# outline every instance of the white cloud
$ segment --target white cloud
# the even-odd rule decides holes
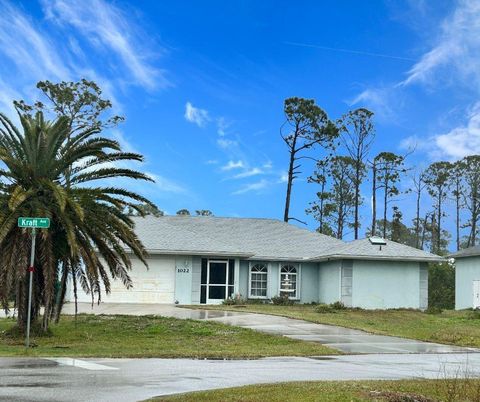
[[[234,161],[230,160],[227,164],[221,167],[221,170],[225,171],[229,171],[235,169],[240,169],[244,167],[244,163],[242,160]]]
[[[282,183],[287,183],[288,179],[288,175],[287,172],[282,172],[284,173],[281,173],[280,177],[277,183],[281,184]]]
[[[373,111],[375,115],[375,117],[383,121],[390,121],[396,116],[390,105],[392,103],[391,90],[387,88],[366,88],[354,98],[347,102],[351,106],[357,105],[361,107],[366,107]]]
[[[465,124],[454,128],[446,133],[434,135],[427,137],[410,136],[402,140],[400,144],[400,148],[408,150],[422,151],[427,153],[431,159],[447,159],[452,161],[457,160],[469,155],[475,155],[480,154],[480,100],[467,111],[467,120]]]
[[[476,85],[480,85],[480,45],[480,2],[476,0],[459,0],[453,13],[442,22],[440,34],[434,46],[422,56],[420,60],[408,71],[406,79],[399,84],[403,86],[415,83],[427,83],[431,81],[435,74],[438,79],[438,74],[443,72],[443,78],[447,81],[451,80],[452,75],[448,67],[453,67],[458,73],[455,77],[456,81],[461,77],[466,83],[471,84],[470,80],[474,80]]]
[[[184,187],[170,179],[168,179],[160,175],[149,172],[145,173],[155,180],[155,184],[158,189],[163,192],[173,193],[178,194],[183,194],[188,192]]]
[[[422,138],[415,135],[413,135],[403,139],[400,143],[400,148],[409,151],[426,151],[431,150],[431,146],[432,144],[430,140],[428,139]]]
[[[258,192],[263,189],[267,187],[270,183],[266,180],[264,179],[260,180],[260,181],[248,184],[242,187],[238,190],[232,193],[232,195],[240,195],[245,193],[254,191]]]
[[[20,75],[30,75],[36,80],[44,79],[59,80],[68,80],[70,76],[70,71],[63,61],[55,46],[45,35],[35,28],[31,20],[18,9],[6,2],[0,2],[0,52],[4,54],[15,66]]]
[[[262,174],[264,174],[264,171],[259,168],[255,167],[254,168],[246,170],[245,171],[235,175],[235,176],[232,177],[235,179],[237,179],[250,177]]]
[[[217,134],[222,137],[226,135],[226,129],[230,126],[230,122],[229,124],[224,117],[220,117],[216,119],[217,127]]]
[[[126,152],[141,153],[136,148],[125,136],[122,131],[121,131],[117,129],[113,129],[112,131],[112,135],[115,140],[118,141],[123,151]]]
[[[434,137],[435,144],[439,151],[449,159],[456,160],[468,155],[480,154],[480,102],[477,102],[468,113],[468,120],[466,125],[454,128],[447,133],[438,135]]]
[[[218,139],[217,140],[217,144],[220,148],[225,149],[234,147],[238,145],[238,142],[234,140],[220,138]]]
[[[207,110],[194,107],[190,102],[187,102],[185,106],[185,112],[184,116],[186,120],[199,126],[200,127],[204,127],[210,120],[209,115]]]
[[[20,99],[21,95],[9,85],[7,84],[0,78],[0,111],[6,115],[11,120],[16,124],[18,120],[17,113],[13,105],[13,99]]]
[[[57,0],[49,1],[43,0],[44,11],[48,19],[55,22],[59,25],[71,25],[89,41],[91,45],[109,54],[113,53],[119,57],[123,63],[123,67],[131,74],[135,82],[148,89],[161,88],[171,85],[163,71],[156,68],[151,62],[152,56],[146,47],[147,37],[137,26],[130,23],[129,19],[120,8],[103,0]]]

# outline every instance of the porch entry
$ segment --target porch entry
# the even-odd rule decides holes
[[[201,281],[200,304],[219,304],[227,298],[233,296],[234,290],[234,259],[202,259]]]

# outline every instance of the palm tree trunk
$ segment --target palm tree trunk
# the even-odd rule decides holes
[[[60,285],[60,287],[56,296],[56,301],[54,315],[54,322],[57,323],[59,322],[61,311],[63,307],[66,291],[68,274],[69,270],[68,259],[64,259],[62,266],[62,275]]]

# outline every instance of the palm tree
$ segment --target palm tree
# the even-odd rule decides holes
[[[0,159],[3,163],[0,169],[0,300],[4,309],[8,310],[8,302],[13,296],[18,311],[17,322],[21,329],[25,329],[27,318],[27,264],[30,246],[29,233],[17,227],[17,218],[23,216],[37,216],[50,217],[52,224],[49,230],[40,230],[37,236],[38,251],[35,259],[34,291],[32,301],[32,321],[38,318],[41,306],[45,307],[42,326],[46,330],[52,317],[58,321],[69,277],[72,281],[76,300],[76,293],[78,284],[100,302],[102,283],[106,292],[110,292],[110,279],[120,279],[127,288],[132,286],[128,271],[131,267],[130,254],[134,255],[146,265],[146,251],[134,232],[134,223],[125,211],[130,207],[142,215],[142,210],[138,205],[153,205],[150,201],[135,193],[110,184],[118,178],[126,178],[153,181],[147,175],[119,164],[144,160],[141,155],[122,151],[117,141],[99,136],[100,129],[95,127],[71,134],[69,118],[61,117],[53,121],[46,121],[41,111],[32,116],[19,113],[22,132],[4,115],[0,113]]]

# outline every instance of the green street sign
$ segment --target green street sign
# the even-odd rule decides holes
[[[27,228],[49,228],[50,226],[50,219],[48,218],[47,218],[22,217],[18,218],[18,227]]]

